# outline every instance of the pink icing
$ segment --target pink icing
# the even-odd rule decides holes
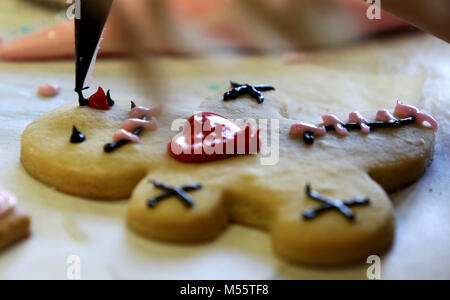
[[[153,117],[159,116],[162,112],[162,107],[161,105],[151,108],[151,109],[139,106],[132,109],[129,115],[130,118],[133,118],[140,119],[145,116],[147,119],[151,119]]]
[[[396,107],[395,110],[394,114],[399,117],[402,118],[414,117],[420,124],[423,124],[424,122],[428,122],[436,133],[437,129],[438,131],[438,124],[436,120],[430,115],[422,112],[417,108],[413,106],[404,104],[400,102],[398,102]]]
[[[323,136],[327,133],[325,127],[318,127],[310,124],[304,123],[297,123],[293,125],[292,125],[290,129],[290,134],[293,136],[303,136],[305,132],[310,132],[314,134],[316,136]]]
[[[338,134],[342,136],[346,136],[349,134],[347,129],[344,126],[343,128],[344,123],[338,119],[335,115],[331,114],[326,115],[322,116],[324,126],[333,126]]]
[[[384,109],[378,111],[376,117],[376,121],[381,122],[390,122],[395,120],[395,118],[388,110]]]
[[[43,97],[54,97],[59,94],[59,93],[61,89],[58,85],[49,84],[45,84],[45,85],[40,86],[38,90],[38,96]]]
[[[153,130],[157,129],[157,121],[154,119],[150,120],[134,119],[127,119],[122,125],[121,129],[123,129],[129,132],[133,132],[135,130],[140,127],[144,128],[148,130]]]
[[[368,134],[370,133],[370,127],[367,125],[368,121],[358,112],[351,112],[349,115],[349,122],[352,123],[360,123],[361,129],[363,133]]]
[[[149,130],[157,130],[158,124],[154,116],[160,115],[162,110],[161,106],[156,107],[151,109],[139,106],[132,109],[129,115],[129,119],[125,120],[122,125],[121,129],[116,131],[113,136],[113,142],[117,143],[122,140],[127,140],[134,143],[139,143],[140,139],[138,135],[133,134],[134,131],[139,128],[143,128]],[[147,119],[142,119],[145,117]]]
[[[140,138],[136,135],[123,129],[120,129],[115,132],[113,136],[113,142],[117,143],[118,142],[122,140],[126,140],[130,141],[134,143],[138,143],[140,142]]]
[[[7,192],[1,188],[0,189],[0,221],[5,218],[12,214],[14,212],[16,205],[16,201],[15,197],[14,197]]]

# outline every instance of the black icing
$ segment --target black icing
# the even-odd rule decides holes
[[[116,150],[129,143],[131,142],[128,140],[122,140],[118,142],[113,142],[109,143],[104,146],[104,152],[109,153],[110,153]],[[138,127],[133,133],[135,135],[139,135],[142,133],[143,129],[142,127]]]
[[[112,107],[112,105],[113,107],[115,103],[114,100],[113,101],[110,95],[110,90],[108,90],[107,93],[107,100],[108,106]]]
[[[70,142],[74,144],[78,144],[84,142],[86,139],[85,135],[79,131],[76,127],[77,126],[73,126],[72,133],[70,140]]]
[[[355,219],[355,215],[349,207],[353,206],[368,205],[370,204],[370,198],[359,198],[341,201],[332,199],[321,195],[312,189],[310,185],[306,185],[306,195],[310,198],[318,201],[324,204],[323,205],[313,209],[309,209],[304,211],[303,216],[304,219],[314,219],[319,215],[327,211],[332,210],[336,210],[345,216],[348,220],[352,221]]]
[[[75,90],[79,96],[79,105],[84,106],[88,105],[89,101],[83,97],[82,92],[84,89],[85,80],[90,68],[100,41],[101,36],[105,26],[113,0],[94,1],[84,0],[80,0],[79,5],[79,10],[77,10],[77,16],[75,20],[75,53],[76,67]]]
[[[107,153],[111,153],[116,150],[131,142],[128,140],[122,140],[118,142],[112,142],[104,145],[104,152]],[[136,135],[140,135],[142,133],[143,129],[144,128],[140,127],[136,129],[132,134]],[[131,102],[131,109],[135,108],[137,106],[136,105],[132,100]],[[146,120],[146,116],[141,119]]]
[[[247,94],[253,98],[257,100],[258,103],[262,104],[265,99],[263,92],[275,90],[275,88],[271,86],[267,85],[259,85],[241,84],[230,81],[231,85],[233,89],[225,93],[223,99],[225,101],[234,100],[243,95]]]
[[[414,123],[416,119],[412,116],[407,118],[394,120],[387,122],[379,122],[365,123],[371,130],[375,129],[388,128],[396,128]],[[306,144],[314,144],[314,136],[312,132],[306,131],[303,136],[303,139]],[[361,123],[349,123],[341,125],[348,130],[361,130]],[[330,125],[324,128],[328,131],[335,131],[334,126]]]
[[[161,201],[167,198],[174,196],[183,202],[189,208],[193,207],[194,203],[193,199],[191,197],[187,192],[203,189],[201,184],[189,184],[179,187],[174,187],[164,183],[158,182],[153,180],[151,182],[155,187],[164,191],[161,195],[149,199],[148,204],[149,207],[154,207]]]
[[[89,87],[85,87],[83,88],[75,89],[75,92],[78,94],[79,98],[79,105],[81,106],[85,106],[89,105],[89,99],[86,99],[83,95],[83,90],[89,89]]]
[[[309,131],[308,131],[304,133],[303,138],[303,139],[305,143],[306,144],[310,145],[314,143],[315,138],[313,133]]]

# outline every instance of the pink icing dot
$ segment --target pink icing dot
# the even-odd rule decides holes
[[[314,134],[316,136],[324,136],[326,133],[326,129],[323,127],[318,127],[310,124],[304,123],[297,123],[293,125],[292,125],[290,129],[290,134],[293,136],[303,136],[305,132],[310,132]]]
[[[58,85],[49,84],[45,84],[45,85],[40,86],[38,90],[38,96],[43,97],[54,97],[59,94],[59,93],[61,89]]]
[[[333,126],[338,134],[342,136],[346,136],[349,134],[347,129],[344,127],[342,126],[344,125],[343,122],[339,120],[336,116],[332,114],[330,114],[322,116],[322,118],[324,122],[324,126]]]
[[[422,112],[417,108],[413,106],[404,104],[400,102],[398,102],[396,107],[395,110],[395,115],[401,118],[405,118],[412,117],[416,118],[417,122],[421,123],[422,124],[425,122],[429,123],[435,132],[438,130],[438,122],[430,115]]]
[[[368,134],[370,133],[370,127],[367,125],[368,121],[358,112],[351,112],[349,115],[349,122],[352,123],[360,123],[361,129],[363,133]]]

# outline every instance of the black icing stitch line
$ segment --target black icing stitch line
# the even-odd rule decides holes
[[[371,129],[392,128],[396,128],[402,126],[408,125],[414,123],[416,119],[412,116],[407,118],[394,120],[387,122],[382,122],[362,123],[367,125]],[[309,131],[306,131],[303,136],[304,142],[309,145],[314,143],[315,138],[313,133]],[[361,123],[349,123],[341,125],[348,130],[361,130]],[[324,128],[328,131],[335,131],[334,126],[330,125]]]
[[[201,184],[189,184],[179,187],[175,187],[153,180],[152,179],[151,183],[157,188],[164,190],[165,192],[158,196],[149,199],[148,206],[152,208],[154,207],[161,201],[172,196],[176,196],[180,200],[189,208],[193,207],[194,203],[193,199],[191,197],[187,192],[203,189]]]
[[[350,221],[354,221],[355,215],[349,207],[353,206],[370,205],[370,198],[359,198],[347,200],[339,201],[341,200],[334,200],[330,198],[321,195],[312,189],[309,183],[306,187],[306,195],[310,198],[318,201],[324,203],[322,206],[313,209],[309,209],[305,210],[303,214],[303,218],[308,220],[316,218],[318,215],[330,210],[337,210],[342,214]]]
[[[128,140],[122,140],[118,142],[113,142],[109,143],[104,146],[104,152],[107,153],[111,153],[116,150],[131,142]],[[131,133],[139,136],[145,128],[140,127]],[[131,102],[131,106],[132,110],[136,106],[132,100]],[[141,119],[143,120],[147,120],[147,118],[145,116]]]
[[[77,126],[73,126],[72,130],[72,134],[70,140],[70,142],[74,144],[78,144],[84,142],[86,139],[85,135],[79,131],[76,127]]]
[[[241,84],[231,81],[230,83],[233,89],[225,93],[223,99],[225,101],[234,100],[243,95],[247,94],[251,96],[252,98],[256,99],[259,104],[261,104],[264,102],[265,98],[262,92],[275,90],[275,88],[271,86],[267,85],[259,85]]]

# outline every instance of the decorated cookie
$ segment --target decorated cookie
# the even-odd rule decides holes
[[[281,258],[293,262],[326,266],[363,262],[370,255],[377,254],[386,249],[393,238],[395,224],[393,208],[387,193],[411,183],[423,174],[433,155],[435,136],[433,119],[417,109],[398,103],[396,109],[363,112],[331,113],[323,115],[323,124],[309,124],[288,115],[290,99],[278,89],[265,85],[233,83],[229,90],[205,100],[194,112],[169,110],[158,116],[152,108],[138,110],[128,101],[116,100],[108,111],[72,103],[50,112],[29,125],[22,137],[22,162],[26,170],[37,179],[61,191],[86,198],[107,199],[130,198],[127,220],[130,229],[146,238],[178,243],[198,243],[214,239],[232,222],[264,230],[270,234],[274,250]],[[157,116],[158,124],[151,122]],[[70,142],[75,134],[76,143]]]
[[[29,236],[30,234],[30,218],[27,216],[17,211],[16,207],[17,203],[16,198],[4,190],[0,188],[0,251],[17,242]]]

